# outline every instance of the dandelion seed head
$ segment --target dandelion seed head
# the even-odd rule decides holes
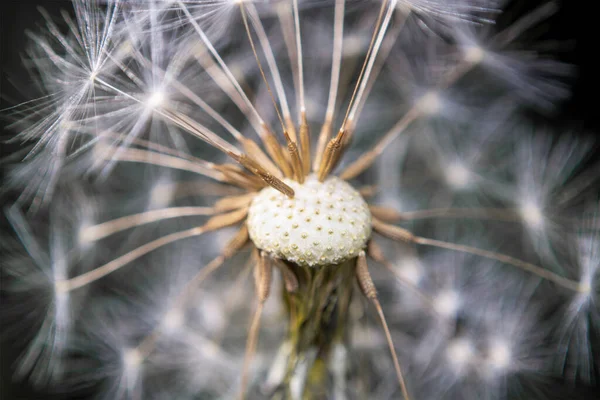
[[[337,264],[351,257],[356,257],[365,246],[371,234],[371,215],[366,202],[359,193],[347,183],[336,177],[331,177],[320,183],[315,176],[309,176],[303,185],[289,179],[285,182],[295,190],[295,196],[291,199],[272,188],[263,189],[253,201],[248,214],[248,225],[250,237],[257,247],[294,263],[311,266]]]

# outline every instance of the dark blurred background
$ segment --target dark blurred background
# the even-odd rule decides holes
[[[531,117],[544,125],[549,124],[558,129],[547,134],[558,135],[564,134],[600,137],[600,117],[599,113],[600,75],[598,20],[590,2],[566,0],[559,1],[560,11],[543,25],[544,32],[541,39],[556,40],[559,44],[554,53],[559,60],[572,64],[578,69],[572,81],[572,97],[559,105],[553,114],[531,112]],[[3,0],[0,6],[0,110],[26,100],[31,86],[31,81],[21,63],[21,56],[29,40],[24,33],[26,29],[37,30],[36,26],[44,22],[37,8],[42,5],[52,15],[58,16],[61,9],[71,10],[70,1],[48,0],[44,1],[14,0]],[[0,400],[64,399],[83,399],[92,397],[93,389],[70,396],[62,395],[51,395],[34,389],[26,382],[14,382],[11,377],[15,360],[22,349],[7,340],[0,340]],[[531,399],[600,399],[600,392],[593,387],[573,386],[560,380],[541,380],[534,384],[529,380],[520,384],[536,386]],[[546,1],[534,0],[509,2],[507,10],[500,20],[499,24],[508,24],[516,18]],[[4,131],[7,121],[0,118],[2,129],[0,148],[0,160],[14,152],[18,145],[4,142],[13,133]],[[5,233],[8,228],[4,217],[0,216],[0,230]],[[591,164],[598,164],[600,158],[597,145]],[[2,281],[0,279],[0,301],[7,299],[1,295]],[[9,202],[10,198],[0,196],[0,201]],[[4,330],[0,321],[0,339],[4,339],[1,334]]]

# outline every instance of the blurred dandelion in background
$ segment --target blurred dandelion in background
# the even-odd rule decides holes
[[[27,90],[2,111],[11,132],[2,189],[8,227],[2,241],[2,344],[20,353],[14,362],[3,362],[3,379],[16,381],[6,398],[199,399],[450,399],[577,398],[598,384],[600,320],[600,215],[597,143],[592,135],[553,133],[553,127],[536,122],[531,113],[550,113],[569,96],[574,67],[557,59],[552,44],[535,38],[560,9],[553,1],[517,11],[500,1],[468,0],[274,0],[75,0],[60,12],[55,2],[47,2],[25,49],[18,48],[36,91]],[[547,388],[551,381],[564,383],[560,390]]]

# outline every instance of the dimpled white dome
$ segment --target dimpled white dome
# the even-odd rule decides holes
[[[321,184],[314,175],[309,175],[303,184],[287,179],[283,181],[295,190],[295,195],[292,200],[278,191],[269,187],[262,190],[253,201],[250,207],[247,221],[250,238],[258,248],[300,265],[317,266],[336,264],[356,256],[365,246],[371,234],[371,216],[368,206],[360,194],[346,182],[332,175]]]

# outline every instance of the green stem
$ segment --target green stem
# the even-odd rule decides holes
[[[282,294],[289,320],[287,340],[291,345],[284,382],[284,398],[292,400],[311,400],[324,399],[328,390],[327,384],[330,380],[329,359],[335,344],[347,344],[349,329],[349,309],[355,277],[355,260],[350,260],[341,264],[311,268],[287,264],[298,279],[298,289],[293,293],[289,293],[283,289]]]

